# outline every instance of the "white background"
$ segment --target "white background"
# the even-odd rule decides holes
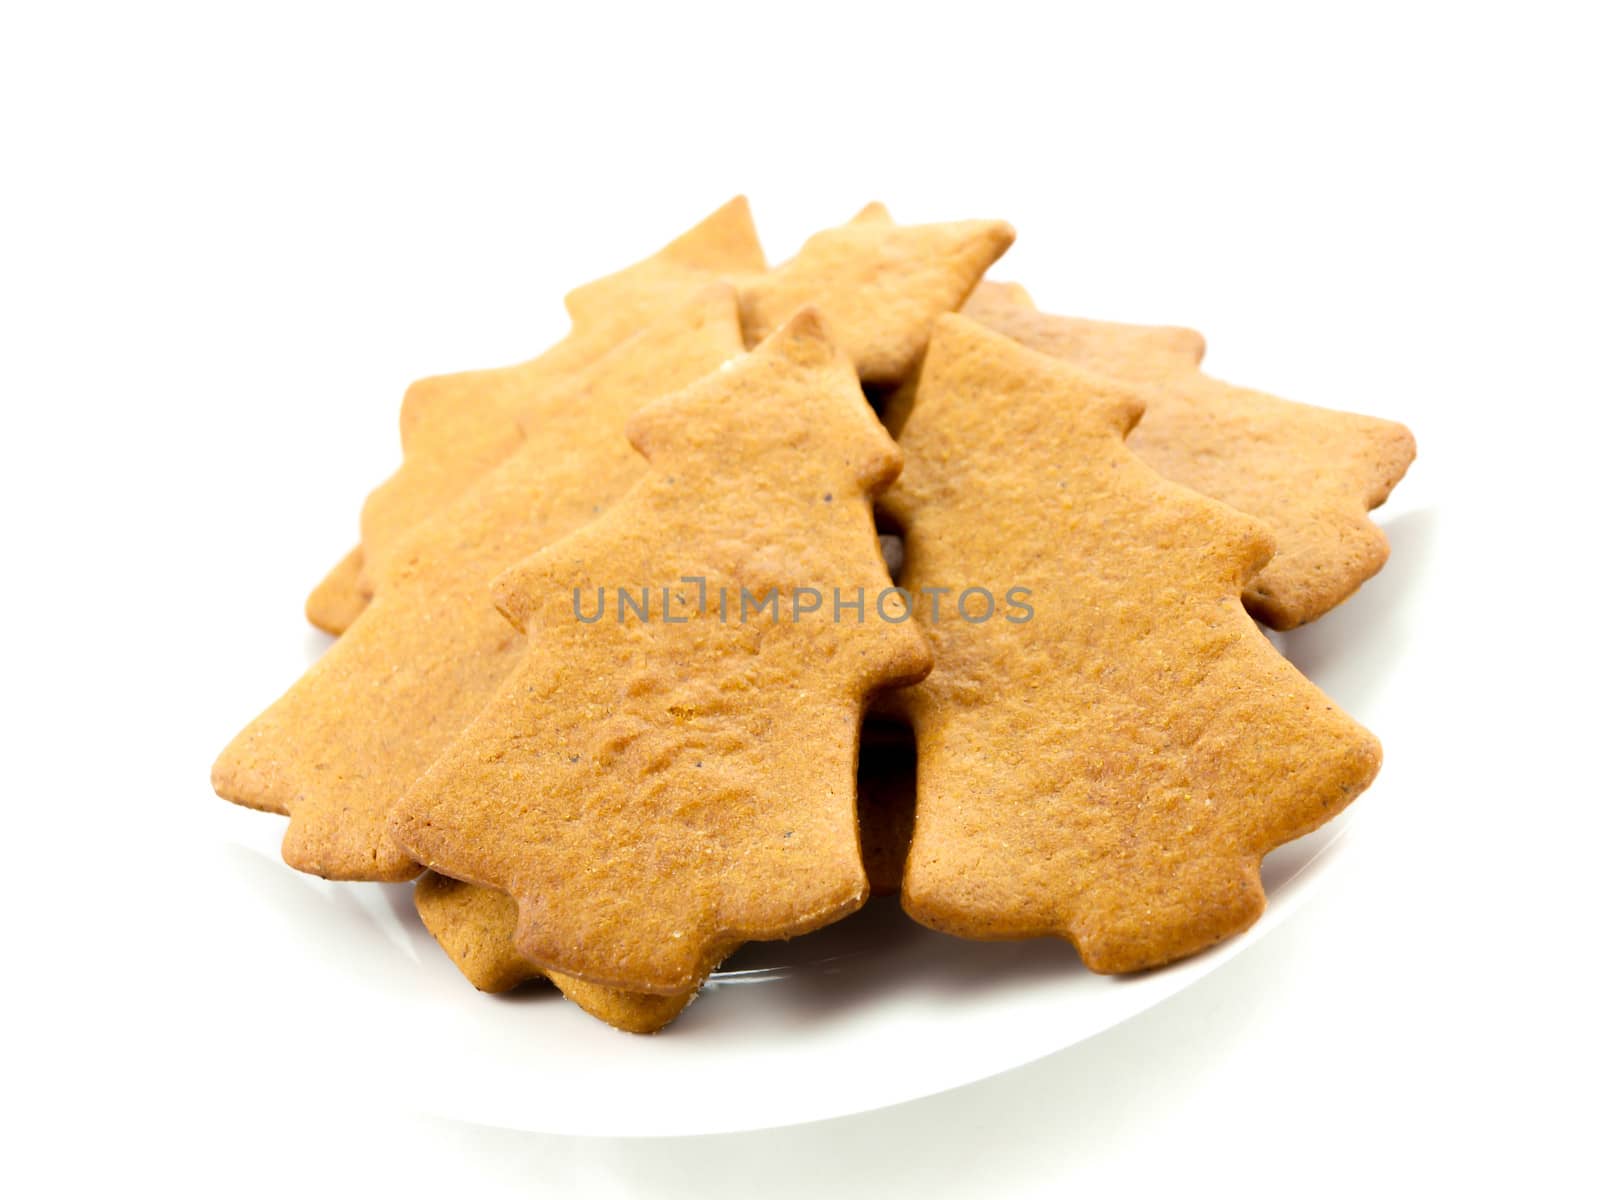
[[[649,9],[300,6],[9,6],[0,25],[0,328],[8,760],[4,1103],[12,1180],[301,1194],[434,1188],[457,1194],[1045,1195],[1103,1182],[1158,1195],[1277,1189],[1303,1194],[1447,1183],[1593,1193],[1594,1171],[1579,1151],[1595,1127],[1593,534],[1597,307],[1594,37],[1579,5],[1211,9],[858,3]],[[1054,312],[1193,325],[1208,334],[1214,373],[1293,397],[1405,419],[1422,445],[1398,582],[1344,619],[1353,638],[1391,596],[1410,603],[1405,673],[1384,679],[1389,785],[1332,877],[1284,927],[1172,1002],[1056,1057],[958,1091],[864,1116],[761,1134],[661,1141],[553,1138],[424,1119],[404,1093],[375,1104],[357,1062],[296,1057],[294,1029],[317,1022],[315,991],[284,1000],[280,1024],[246,1001],[269,981],[218,967],[236,915],[208,902],[207,823],[225,819],[205,780],[215,750],[322,647],[298,616],[305,590],[352,542],[360,498],[396,461],[396,401],[413,377],[527,358],[561,333],[564,289],[636,258],[739,191],[749,193],[772,260],[876,197],[903,220],[1002,216],[1021,236],[995,276],[1020,279]],[[397,1045],[424,1090],[438,1049],[422,1027]]]

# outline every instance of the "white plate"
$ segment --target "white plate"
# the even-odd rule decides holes
[[[1380,782],[1340,821],[1268,857],[1268,913],[1250,932],[1175,967],[1130,978],[1094,977],[1059,940],[976,944],[933,933],[905,919],[892,899],[875,901],[862,913],[808,938],[748,947],[730,960],[683,1016],[662,1035],[646,1038],[616,1033],[541,984],[501,998],[479,994],[466,984],[419,923],[406,886],[332,884],[291,871],[276,856],[283,822],[219,805],[217,829],[226,843],[217,906],[235,905],[276,930],[255,937],[253,975],[281,994],[256,996],[263,1008],[302,1008],[294,1020],[294,1050],[340,1086],[372,1085],[376,1094],[439,1115],[503,1127],[573,1135],[652,1136],[736,1132],[836,1117],[910,1100],[990,1076],[1075,1044],[1162,1001],[1208,974],[1284,921],[1313,886],[1337,865],[1348,819],[1383,799]],[[1374,723],[1385,683],[1403,668],[1409,584],[1423,568],[1434,525],[1428,510],[1389,516],[1395,562],[1354,600],[1312,627],[1274,640],[1356,716]]]
[[[728,962],[679,1020],[657,1037],[616,1033],[541,984],[502,997],[474,993],[426,933],[412,908],[409,885],[337,885],[291,872],[262,847],[231,849],[237,876],[250,885],[248,902],[277,904],[315,949],[300,974],[321,1021],[298,1052],[316,1058],[320,1072],[366,1081],[378,1097],[401,1096],[433,1115],[538,1132],[616,1137],[725,1133],[807,1122],[895,1104],[985,1078],[1074,1044],[1150,1007],[1200,979],[1285,918],[1318,877],[1333,866],[1341,841],[1337,824],[1273,856],[1268,869],[1269,912],[1249,933],[1173,968],[1126,980],[1089,974],[1062,942],[973,943],[945,937],[910,922],[891,897],[872,901],[863,912],[807,938],[748,947]],[[412,1069],[427,1083],[412,1089]]]

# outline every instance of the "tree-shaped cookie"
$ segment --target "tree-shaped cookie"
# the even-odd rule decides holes
[[[439,377],[412,386],[401,421],[407,457],[399,472],[370,495],[362,514],[364,582],[369,591],[381,573],[381,559],[400,536],[513,450],[525,435],[539,437],[538,413],[524,411],[542,383],[564,376],[605,346],[682,299],[686,290],[712,276],[725,277],[739,286],[747,346],[756,343],[804,303],[817,307],[866,380],[894,383],[921,357],[934,318],[957,307],[1014,237],[1003,222],[972,221],[902,227],[894,225],[881,205],[869,205],[847,225],[815,235],[792,260],[767,273],[742,199],[648,260],[568,294],[566,303],[575,325],[567,340],[538,360],[519,368]]]
[[[739,196],[657,252],[627,268],[575,290],[566,300],[573,326],[564,339],[533,360],[515,366],[432,377],[410,386],[401,405],[401,432],[405,461],[395,474],[371,494],[362,512],[362,546],[344,559],[308,598],[307,615],[314,625],[339,634],[370,599],[375,568],[405,532],[443,507],[514,450],[521,440],[516,421],[524,408],[633,334],[673,310],[709,282],[727,275],[762,271],[766,262],[744,198]]]
[[[896,385],[913,372],[924,352],[935,319],[960,307],[991,264],[1007,250],[1016,234],[1005,222],[975,220],[907,226],[895,225],[882,205],[872,203],[847,224],[816,233],[791,260],[765,273],[740,280],[741,309],[747,342],[760,341],[804,304],[818,308],[865,384]]]
[[[622,496],[646,468],[623,436],[628,418],[644,404],[711,371],[743,350],[734,291],[715,283],[676,312],[605,355],[567,384],[542,393],[529,408],[541,432],[429,521],[412,531],[383,563],[379,594],[334,646],[224,751],[213,771],[214,787],[227,800],[291,816],[282,853],[292,866],[332,878],[393,880],[411,877],[418,869],[385,834],[386,811],[474,716],[518,659],[521,640],[496,611],[488,585],[498,572],[585,523]]]
[[[1004,222],[972,221],[896,227],[881,205],[869,205],[849,224],[814,235],[792,260],[766,273],[741,199],[650,260],[569,294],[567,304],[574,321],[574,333],[549,354],[523,367],[442,377],[412,386],[401,418],[407,460],[398,473],[370,496],[362,515],[363,550],[362,595],[369,594],[377,577],[375,566],[405,529],[426,517],[516,446],[524,431],[537,437],[537,424],[521,411],[521,403],[543,382],[566,375],[619,329],[633,328],[712,273],[739,285],[747,345],[756,343],[803,304],[818,307],[865,380],[889,385],[902,379],[921,357],[934,318],[957,307],[1015,235]],[[343,611],[328,593],[336,581],[332,576],[316,594],[325,628]]]
[[[1149,326],[1050,316],[1038,313],[1026,291],[1017,284],[985,280],[979,283],[961,309],[961,313],[1034,349],[1115,378],[1125,378],[1131,373],[1141,378],[1195,370],[1205,353],[1205,341],[1200,333],[1181,327]],[[879,413],[887,428],[898,437],[915,401],[918,379],[915,374],[884,397]]]
[[[495,588],[502,611],[528,634],[528,650],[504,685],[463,736],[414,784],[393,815],[396,842],[433,870],[506,893],[518,904],[516,949],[539,967],[605,986],[670,995],[691,991],[734,945],[802,933],[854,911],[868,894],[855,825],[855,769],[862,712],[873,691],[919,678],[929,667],[926,644],[892,593],[872,522],[871,497],[897,474],[901,456],[863,399],[850,359],[831,344],[815,311],[806,309],[732,366],[637,414],[628,432],[652,468],[628,496],[593,523],[502,575]]]
[[[1163,475],[1261,520],[1273,534],[1278,552],[1245,590],[1247,608],[1273,628],[1289,629],[1320,616],[1346,598],[1383,566],[1389,552],[1386,537],[1366,514],[1384,502],[1415,456],[1415,441],[1403,424],[1300,404],[1212,379],[1199,371],[1204,340],[1189,330],[1119,325],[1040,314],[1013,295],[982,288],[964,310],[975,319],[1033,349],[1141,386],[1147,401],[1145,416],[1128,441],[1135,453]]]
[[[903,584],[918,595],[918,615],[933,644],[936,667],[924,682],[891,697],[912,720],[917,740],[917,807],[901,900],[908,914],[933,927],[974,938],[1065,937],[1096,972],[1130,972],[1188,955],[1252,923],[1265,905],[1258,867],[1265,852],[1326,822],[1369,784],[1381,761],[1378,744],[1273,649],[1240,604],[1241,591],[1273,552],[1261,524],[1158,475],[1126,449],[1124,437],[1140,414],[1139,395],[1103,377],[1037,353],[960,316],[938,326],[902,441],[907,468],[885,505],[906,530]]]
[[[417,880],[413,902],[427,929],[465,977],[480,990],[497,994],[533,981],[548,979],[569,999],[597,1018],[630,1033],[654,1033],[676,1018],[694,997],[695,991],[664,995],[609,988],[540,969],[516,949],[517,905],[509,896],[491,889],[465,883],[428,871]],[[909,730],[868,719],[863,726],[857,771],[857,810],[862,858],[872,895],[897,893],[911,833],[915,784],[915,751]]]

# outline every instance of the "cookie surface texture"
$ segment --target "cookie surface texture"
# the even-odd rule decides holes
[[[1123,444],[1142,407],[1137,393],[956,316],[941,320],[902,439],[906,471],[883,503],[906,537],[902,584],[912,590],[937,663],[925,682],[887,697],[910,717],[917,739],[916,820],[901,894],[907,913],[936,929],[983,940],[1056,934],[1071,942],[1094,971],[1127,973],[1194,953],[1253,923],[1265,905],[1258,867],[1265,852],[1330,820],[1372,780],[1381,759],[1378,743],[1281,657],[1244,611],[1240,594],[1273,551],[1260,523],[1159,476]],[[950,587],[936,621],[924,588]],[[988,609],[973,587],[996,597]]]
[[[502,992],[547,975],[515,949],[516,905],[508,896],[428,871],[417,880],[414,902],[427,928],[466,978],[481,991]],[[857,775],[857,811],[863,863],[872,896],[898,893],[914,818],[915,748],[909,729],[869,717],[863,727]],[[688,1000],[688,995],[660,996],[600,987],[557,974],[548,976],[566,995],[595,1016],[629,1032],[655,1032],[674,1019]]]
[[[929,666],[926,642],[889,586],[873,522],[870,499],[898,474],[901,455],[865,402],[849,357],[831,343],[816,310],[803,309],[748,356],[635,416],[628,435],[651,465],[640,484],[601,518],[502,575],[495,585],[500,609],[528,635],[528,652],[472,726],[409,791],[394,813],[394,838],[419,860],[440,873],[508,893],[518,905],[516,950],[539,967],[609,987],[671,995],[691,990],[739,943],[804,934],[858,909],[868,894],[855,823],[855,771],[862,714],[875,690],[919,679]],[[833,612],[834,592],[860,609]]]
[[[1386,500],[1415,457],[1415,442],[1407,427],[1391,421],[1297,403],[1214,379],[1198,370],[1205,343],[1199,334],[1184,329],[1115,324],[1041,314],[988,287],[978,290],[965,310],[967,315],[1033,349],[1140,386],[1148,400],[1144,417],[1128,440],[1134,452],[1164,476],[1260,520],[1273,534],[1278,553],[1248,586],[1244,601],[1254,616],[1275,629],[1289,629],[1319,617],[1350,596],[1386,563],[1388,540],[1367,514]]]

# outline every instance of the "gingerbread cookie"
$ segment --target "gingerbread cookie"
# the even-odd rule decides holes
[[[427,928],[466,978],[480,990],[497,994],[546,977],[589,1013],[627,1032],[647,1033],[659,1031],[679,1014],[696,992],[665,996],[606,988],[540,969],[518,952],[515,945],[516,904],[506,895],[427,871],[417,880],[414,902]],[[857,775],[857,804],[862,860],[873,896],[898,892],[912,829],[915,785],[915,747],[909,728],[868,718],[863,728]]]
[[[882,204],[870,204],[849,223],[814,235],[792,259],[766,273],[740,279],[741,312],[748,344],[761,340],[804,304],[819,308],[842,349],[850,356],[863,384],[896,385],[909,376],[921,358],[935,319],[960,307],[990,265],[1006,251],[1016,234],[1006,222],[976,220],[909,226],[894,225]]]
[[[1206,351],[1203,337],[1195,331],[1179,327],[1146,326],[1050,316],[1036,311],[1028,294],[1017,284],[984,280],[961,307],[961,313],[1034,349],[1115,378],[1126,378],[1130,372],[1141,377],[1195,369]],[[880,406],[880,418],[896,437],[905,424],[914,403],[919,378],[915,374],[891,391]]]
[[[602,987],[558,973],[547,974],[516,952],[513,939],[517,914],[516,903],[504,894],[427,872],[418,880],[414,892],[415,905],[426,927],[470,982],[484,992],[503,992],[533,980],[547,978],[568,998],[594,1016],[628,1033],[654,1033],[673,1021],[694,998],[696,991],[664,996]]]
[[[1185,329],[1120,325],[1039,314],[1013,296],[985,288],[976,293],[964,311],[975,319],[1033,349],[1142,387],[1147,403],[1144,417],[1128,441],[1133,451],[1163,475],[1261,520],[1275,536],[1277,555],[1246,588],[1245,603],[1253,615],[1275,629],[1289,629],[1316,618],[1344,600],[1383,566],[1389,552],[1386,537],[1366,514],[1384,502],[1415,456],[1415,441],[1403,424],[1300,404],[1215,380],[1198,371],[1205,344],[1200,335]],[[885,419],[904,421],[899,410]]]
[[[369,598],[361,586],[363,557],[359,546],[347,553],[308,596],[305,607],[306,617],[312,625],[334,636],[341,635],[365,608]]]
[[[700,287],[725,275],[761,271],[766,263],[744,196],[737,197],[647,259],[571,292],[566,300],[573,327],[564,339],[539,357],[517,366],[431,377],[410,386],[401,405],[401,434],[405,460],[399,470],[370,495],[362,513],[362,547],[345,558],[312,593],[306,609],[313,624],[339,634],[370,599],[376,571],[398,538],[460,494],[520,445],[519,416],[545,392],[562,384],[620,342],[689,299]]]
[[[548,391],[527,411],[541,431],[461,497],[398,543],[384,565],[378,596],[335,645],[223,752],[212,773],[217,793],[238,803],[291,816],[282,853],[291,866],[330,878],[386,880],[408,879],[420,869],[386,836],[386,811],[467,725],[519,658],[523,642],[496,611],[488,585],[498,572],[584,524],[624,494],[645,469],[623,436],[628,417],[649,401],[700,377],[742,351],[735,293],[727,284],[713,284],[671,317],[633,337],[559,389]]]
[[[693,990],[721,958],[742,941],[791,937],[855,911],[867,896],[854,812],[856,753],[862,714],[872,692],[919,678],[929,667],[926,644],[892,592],[875,537],[870,498],[897,474],[901,456],[865,403],[849,357],[829,341],[817,312],[804,308],[757,349],[716,374],[634,416],[628,435],[652,465],[636,489],[597,520],[501,576],[495,590],[502,612],[529,635],[529,652],[464,735],[414,784],[392,814],[395,842],[431,869],[512,895],[518,907],[516,950],[539,967],[612,988],[675,995]],[[845,619],[828,607],[843,599]]]
[[[1046,357],[961,316],[939,322],[902,441],[907,466],[884,506],[905,531],[904,586],[912,590],[938,666],[924,682],[889,697],[912,720],[918,745],[916,819],[901,895],[905,911],[930,927],[973,938],[1064,937],[1096,972],[1131,972],[1186,956],[1250,925],[1265,906],[1258,868],[1265,852],[1328,821],[1368,785],[1380,765],[1379,744],[1274,651],[1244,610],[1240,594],[1272,555],[1272,538],[1258,522],[1157,475],[1123,444],[1142,407],[1140,393],[1069,363]]]
[[[1003,222],[973,221],[903,227],[894,225],[882,205],[870,204],[848,225],[814,235],[791,261],[767,273],[742,197],[650,260],[569,294],[567,304],[575,326],[568,339],[539,359],[520,367],[439,377],[412,386],[402,410],[402,438],[407,458],[399,471],[369,497],[362,516],[364,566],[360,579],[360,596],[370,596],[376,577],[374,571],[394,540],[510,452],[520,440],[519,405],[540,387],[569,374],[620,330],[634,327],[710,274],[726,276],[739,284],[747,344],[753,345],[804,303],[818,306],[868,382],[897,384],[920,359],[934,317],[956,308],[1015,235]],[[331,576],[316,593],[314,620],[327,629],[358,600],[345,596],[339,606],[327,594],[337,581]]]

